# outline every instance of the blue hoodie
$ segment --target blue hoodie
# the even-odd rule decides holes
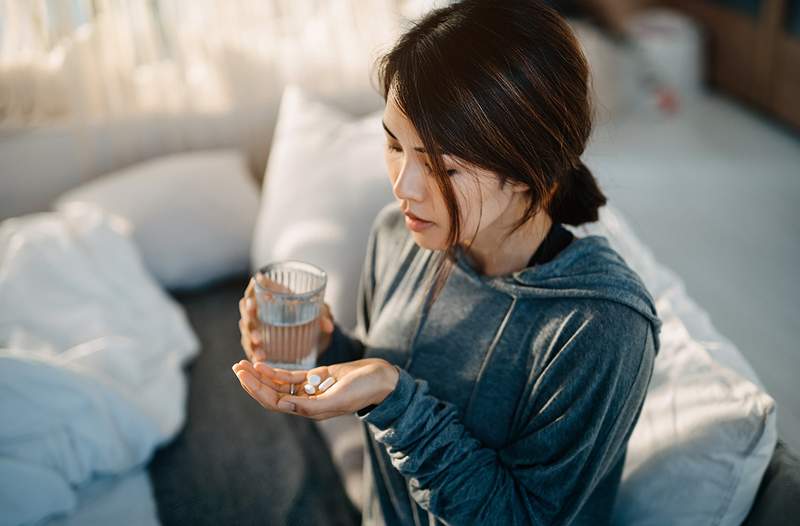
[[[551,261],[500,276],[485,276],[476,271],[467,252],[457,247],[455,266],[438,299],[423,313],[420,308],[431,288],[424,286],[442,252],[419,248],[408,231],[398,202],[391,202],[378,213],[371,230],[359,288],[356,328],[351,332],[335,325],[331,346],[319,357],[321,365],[378,356],[397,366],[400,374],[396,389],[381,403],[357,412],[366,432],[366,472],[363,524],[413,525],[432,524],[607,524],[622,473],[627,442],[641,410],[658,349],[661,323],[650,295],[641,280],[602,236],[577,237]]]

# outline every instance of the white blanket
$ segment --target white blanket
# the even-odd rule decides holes
[[[124,475],[146,466],[157,446],[171,440],[184,424],[187,387],[183,366],[198,353],[199,343],[180,306],[161,289],[145,269],[130,235],[130,224],[89,204],[62,211],[19,216],[0,223],[0,440],[0,524],[21,524],[75,511],[79,501],[79,490],[100,477]]]

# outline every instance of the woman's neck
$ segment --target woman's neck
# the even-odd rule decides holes
[[[502,216],[491,225],[482,230],[476,237],[475,241],[469,246],[461,245],[477,273],[488,276],[496,276],[508,274],[521,270],[527,267],[530,260],[545,238],[552,224],[552,220],[546,212],[541,211],[506,239],[501,235],[509,230],[513,222]]]

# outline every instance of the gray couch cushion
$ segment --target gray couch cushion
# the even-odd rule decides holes
[[[749,526],[760,526],[796,523],[800,517],[800,458],[783,443],[779,440],[770,463],[765,473],[754,503],[744,525]]]

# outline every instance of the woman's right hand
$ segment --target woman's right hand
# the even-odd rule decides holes
[[[264,349],[263,334],[263,326],[257,314],[257,304],[255,296],[255,279],[251,277],[244,294],[239,303],[240,316],[239,325],[241,337],[240,341],[248,360],[253,363],[266,360],[268,355],[268,349]],[[330,345],[334,328],[334,319],[328,303],[324,303],[320,317],[320,329],[318,346],[319,354],[324,353]],[[261,286],[282,292],[292,292],[288,288],[270,279],[261,273],[257,273],[256,278]]]

